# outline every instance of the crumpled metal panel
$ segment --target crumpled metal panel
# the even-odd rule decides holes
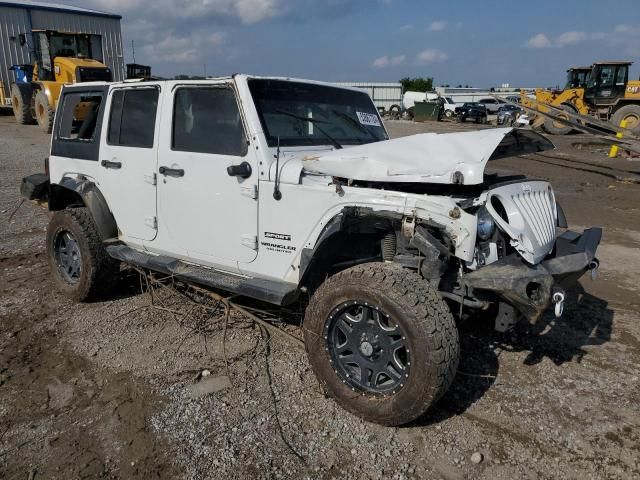
[[[498,128],[474,131],[441,134],[429,133],[415,135],[336,150],[325,153],[304,156],[302,163],[305,171],[357,180],[385,182],[408,182],[475,185],[483,183],[486,163],[491,159],[545,150],[554,147],[547,139],[534,132],[524,132],[509,128]]]

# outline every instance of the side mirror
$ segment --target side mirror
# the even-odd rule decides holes
[[[23,46],[26,44],[26,38],[25,34],[19,34],[18,38],[19,40],[20,45]]]
[[[243,178],[247,178],[251,176],[252,170],[251,166],[248,162],[244,161],[238,165],[232,165],[227,168],[227,172],[229,176],[235,176]]]

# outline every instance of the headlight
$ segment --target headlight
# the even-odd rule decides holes
[[[482,240],[486,240],[490,238],[494,232],[496,228],[495,222],[490,214],[485,207],[481,207],[477,213],[477,233],[478,237]]]

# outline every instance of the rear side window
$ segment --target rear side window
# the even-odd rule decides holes
[[[244,156],[248,149],[239,109],[233,89],[225,87],[184,87],[176,90],[174,102],[172,145],[172,150],[237,156]]]
[[[57,134],[57,138],[65,140],[82,141],[86,142],[95,140],[96,127],[99,109],[101,105],[103,96],[102,92],[83,92],[79,93],[69,93],[64,96],[61,112],[61,120]]]
[[[158,88],[145,88],[143,89],[124,89],[114,91],[112,96],[108,135],[107,140],[110,145],[144,148],[153,148],[157,107],[159,92]]]
[[[98,161],[99,148],[107,90],[107,86],[95,86],[86,89],[70,88],[72,89],[63,88],[55,118],[51,150],[52,155],[62,157]]]

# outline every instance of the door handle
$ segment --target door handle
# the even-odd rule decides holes
[[[244,161],[238,165],[232,165],[227,168],[227,172],[229,176],[237,176],[243,178],[247,178],[251,176],[252,170],[251,166],[248,162]]]
[[[166,176],[179,177],[185,176],[184,175],[184,171],[183,169],[179,169],[169,168],[164,166],[160,166],[162,167],[159,167],[159,173]]]
[[[115,169],[119,169],[123,166],[121,162],[110,161],[106,160],[102,160],[101,162],[101,166],[105,168]]]

